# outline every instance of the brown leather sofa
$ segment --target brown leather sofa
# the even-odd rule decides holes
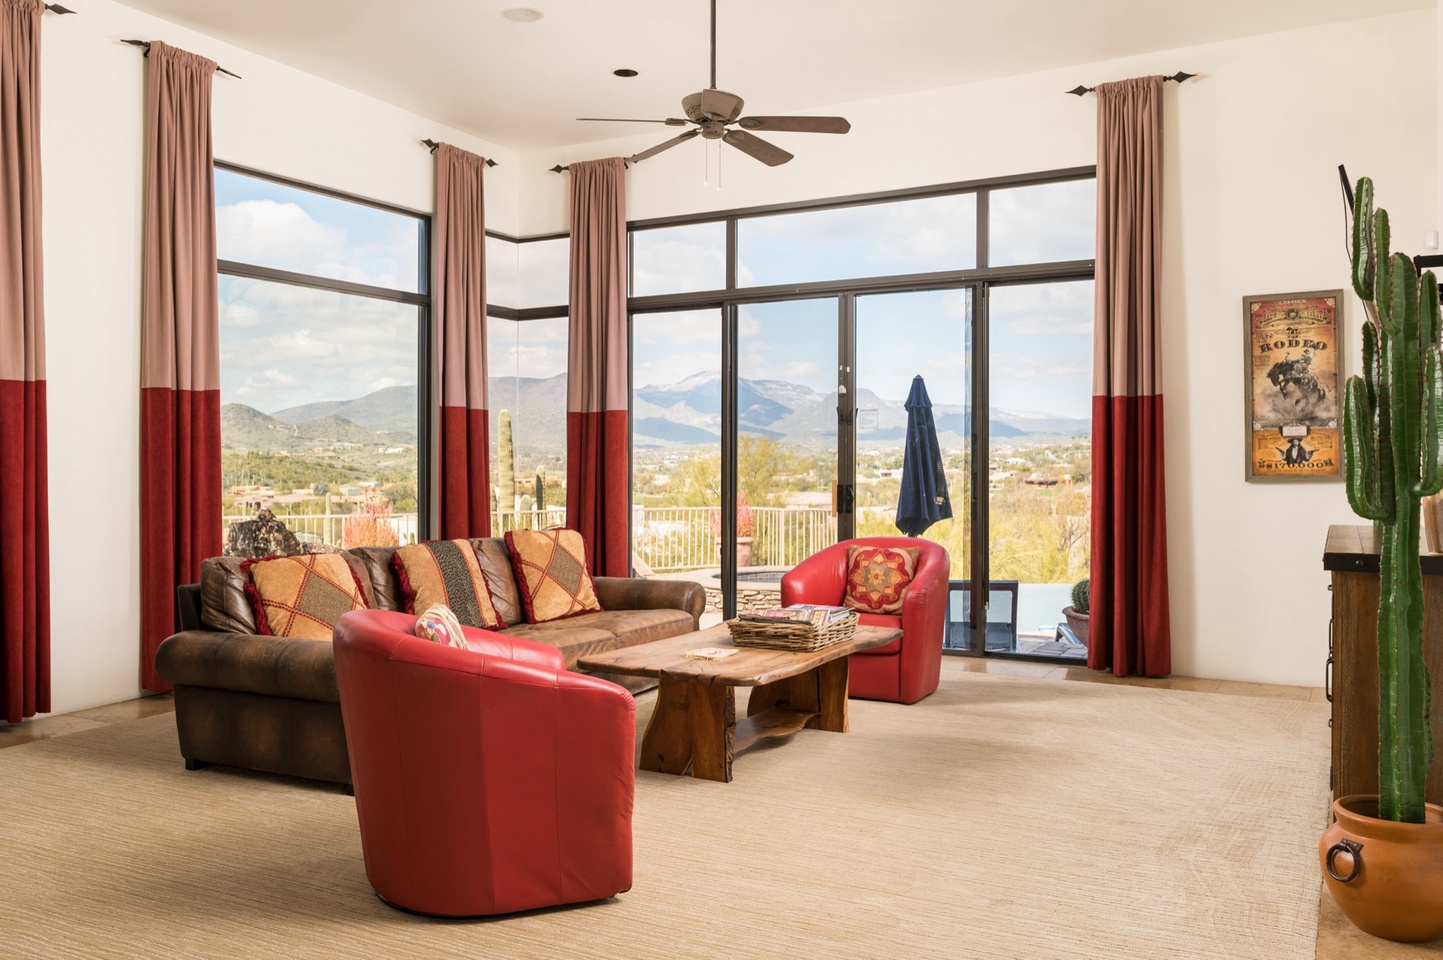
[[[179,588],[181,631],[162,643],[156,657],[157,670],[175,689],[175,713],[181,751],[188,769],[218,764],[350,785],[351,778],[330,642],[258,635],[239,558],[212,558],[202,562],[200,583]],[[578,657],[670,637],[695,630],[706,601],[703,587],[687,581],[600,577],[593,578],[603,611],[540,624],[526,623],[503,539],[473,539],[498,612],[509,627],[504,633],[552,645],[561,652],[567,668],[575,671]],[[363,547],[342,554],[356,568],[373,609],[403,610],[404,600],[390,562],[395,548]],[[655,685],[652,679],[603,675],[636,693]]]

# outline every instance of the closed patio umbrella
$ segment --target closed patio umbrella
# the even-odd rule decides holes
[[[921,375],[915,377],[905,405],[908,415],[900,493],[895,524],[904,535],[919,536],[934,523],[952,516],[949,494],[930,401]]]

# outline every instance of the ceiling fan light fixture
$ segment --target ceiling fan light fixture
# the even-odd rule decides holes
[[[612,71],[614,76],[625,78],[631,78],[640,75],[638,70],[627,68],[620,68]]]
[[[529,7],[511,7],[500,10],[500,16],[504,19],[514,22],[523,23],[529,23],[541,20],[544,16],[543,12],[537,9]]]

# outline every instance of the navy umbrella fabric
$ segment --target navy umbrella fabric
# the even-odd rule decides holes
[[[934,523],[953,516],[931,403],[922,376],[915,376],[905,405],[908,415],[900,493],[895,523],[902,534],[909,536],[919,536]]]

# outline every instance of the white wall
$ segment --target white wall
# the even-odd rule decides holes
[[[1095,102],[1062,94],[1075,85],[1181,69],[1200,75],[1180,87],[1167,85],[1165,174],[1164,377],[1174,673],[1181,675],[1312,685],[1321,684],[1330,601],[1320,557],[1327,525],[1354,522],[1341,484],[1252,484],[1244,482],[1242,296],[1347,287],[1347,267],[1337,163],[1376,179],[1380,204],[1391,209],[1397,245],[1415,253],[1438,220],[1439,138],[1436,14],[1432,10],[1358,21],[837,107],[854,125],[848,136],[774,135],[798,157],[786,166],[771,169],[729,152],[721,192],[702,186],[702,148],[691,142],[640,164],[629,173],[628,215],[634,219],[868,192],[1089,164],[1095,161]],[[522,156],[523,236],[566,229],[566,179],[544,170],[557,162],[633,153],[660,140],[654,130],[637,137]],[[1356,370],[1359,308],[1350,301],[1343,317],[1349,370]]]
[[[245,79],[216,75],[212,102],[216,158],[424,212],[432,211],[433,161],[419,139],[441,139],[498,160],[488,175],[488,226],[511,234],[519,227],[518,159],[516,153],[112,2],[87,0],[80,15],[45,18],[42,53],[42,143],[47,317],[52,576],[52,705],[58,713],[133,697],[139,692],[139,459],[139,336],[143,91],[144,63],[141,51],[118,42],[123,38],[156,39],[208,56]]]

